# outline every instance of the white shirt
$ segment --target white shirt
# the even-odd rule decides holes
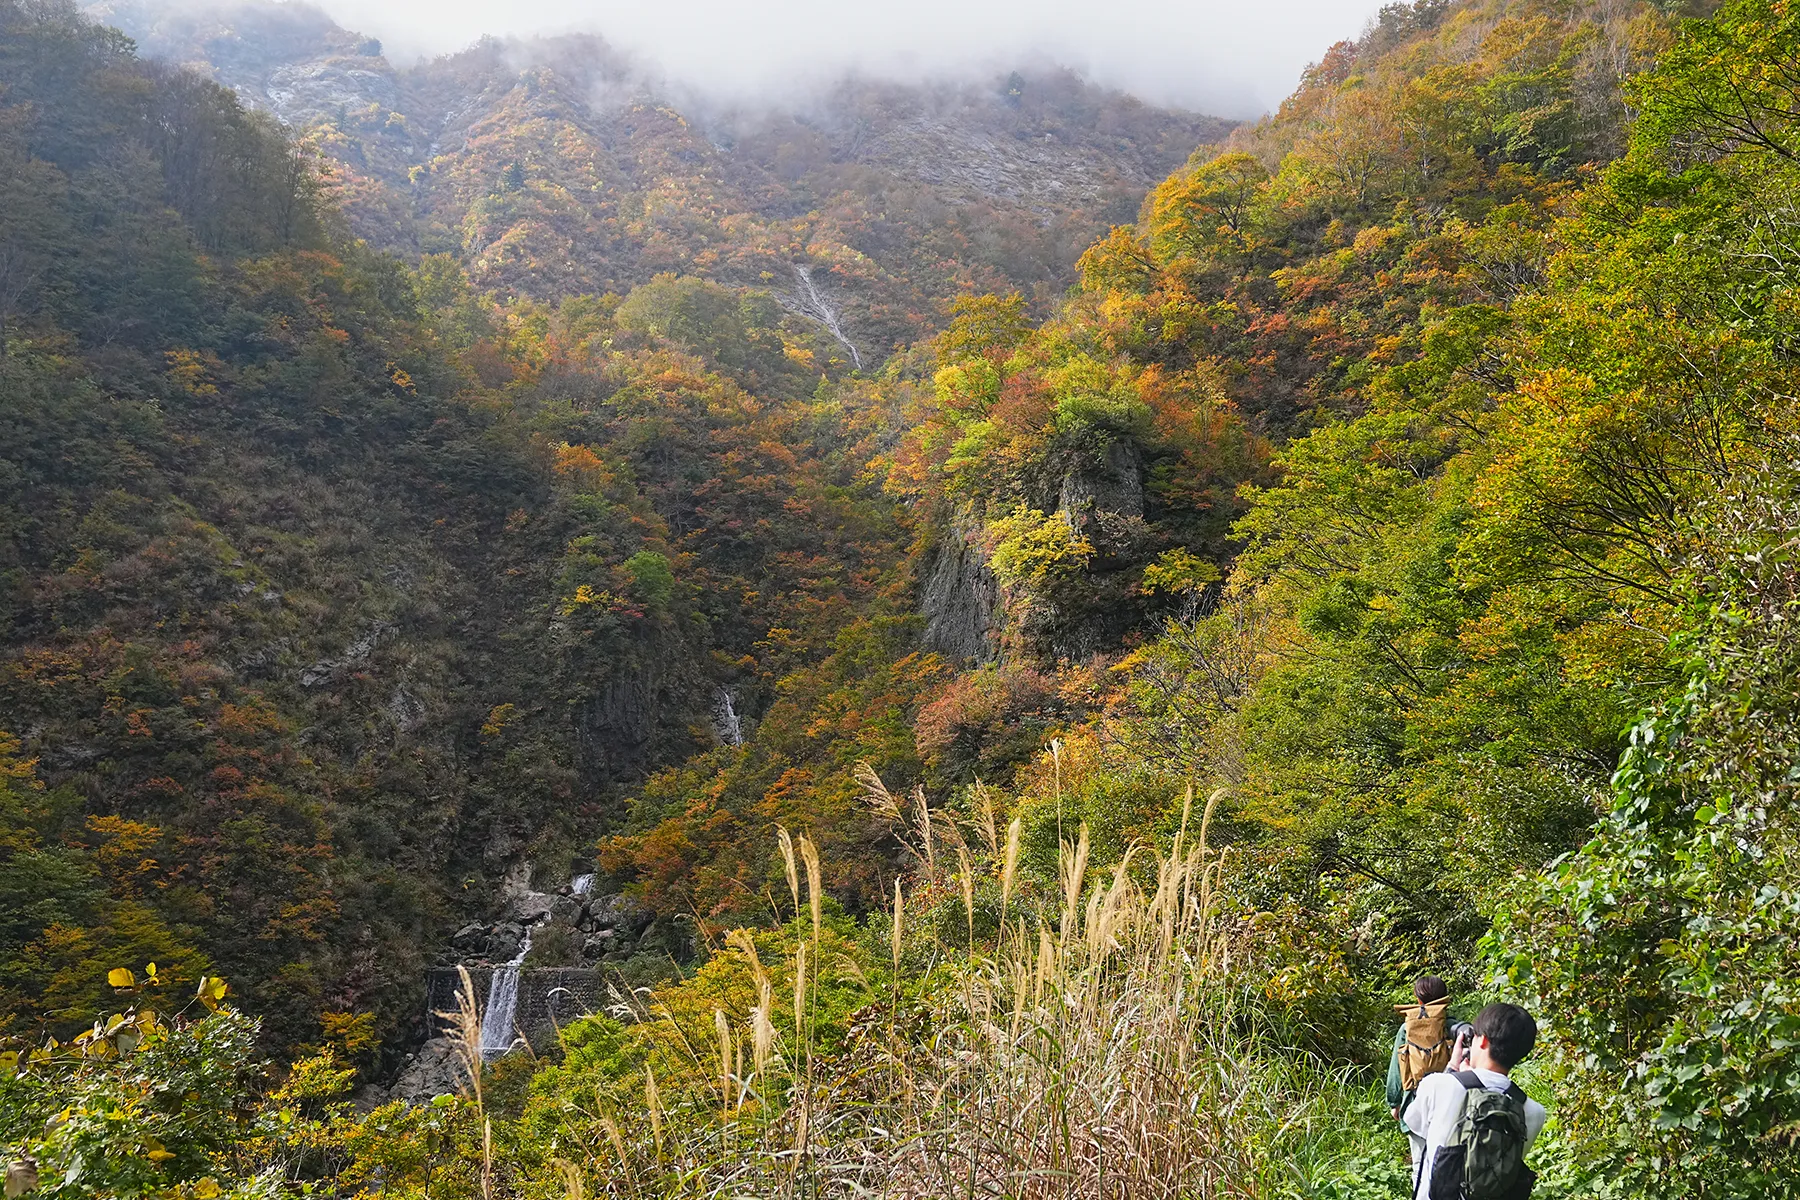
[[[1438,1149],[1454,1134],[1457,1121],[1461,1114],[1465,1089],[1452,1072],[1445,1071],[1428,1076],[1420,1082],[1414,1101],[1404,1112],[1403,1119],[1410,1131],[1424,1139],[1423,1169],[1419,1171],[1415,1189],[1415,1200],[1429,1200],[1430,1170]],[[1534,1141],[1546,1123],[1548,1113],[1541,1104],[1528,1098],[1524,1106],[1527,1148]],[[1488,1090],[1503,1093],[1511,1083],[1507,1074],[1476,1068],[1474,1072]]]

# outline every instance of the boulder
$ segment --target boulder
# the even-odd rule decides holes
[[[491,863],[498,863],[503,859],[507,859],[498,886],[498,897],[503,904],[509,902],[516,896],[530,890],[530,882],[533,872],[533,864],[529,861],[510,858],[519,847],[518,836],[497,822],[491,829],[488,842],[484,849],[484,858]]]
[[[408,1058],[392,1085],[385,1089],[388,1099],[427,1100],[437,1095],[458,1093],[468,1082],[455,1040],[448,1036],[439,1036],[427,1040],[416,1053]]]
[[[534,923],[551,914],[557,901],[562,898],[552,894],[532,891],[523,891],[512,896],[509,901],[506,914],[510,920],[525,924]]]
[[[629,897],[616,895],[595,898],[590,905],[591,920],[596,929],[614,929],[624,938],[635,940],[652,922],[652,914],[636,901]]]
[[[523,940],[524,930],[520,924],[506,923],[495,927],[487,942],[486,956],[491,963],[500,964],[509,962],[517,956]]]
[[[472,922],[460,928],[453,936],[451,940],[453,947],[460,951],[471,953],[479,952],[487,943],[489,932],[488,927],[478,922]]]
[[[584,909],[581,898],[570,894],[556,896],[549,912],[550,920],[557,923],[572,926],[576,925]]]

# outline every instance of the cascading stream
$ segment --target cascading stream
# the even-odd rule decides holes
[[[576,895],[585,895],[589,894],[596,880],[596,875],[592,873],[585,873],[574,876],[570,884],[571,892]]]
[[[531,929],[528,925],[525,929],[517,955],[506,964],[495,969],[491,979],[487,1003],[483,1011],[480,1033],[480,1048],[483,1060],[487,1061],[505,1054],[513,1045],[521,966],[531,948]]]
[[[735,710],[734,699],[730,689],[720,688],[715,692],[714,721],[715,732],[723,744],[739,748],[743,743],[742,722]]]

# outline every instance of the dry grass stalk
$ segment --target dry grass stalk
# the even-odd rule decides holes
[[[978,827],[990,860],[998,858],[999,853],[997,813],[992,793],[983,783],[978,780],[972,785],[972,793],[976,802],[976,811],[978,819]]]
[[[871,808],[900,836],[907,823],[900,803],[868,761],[859,761],[854,770],[854,776]],[[917,857],[924,857],[901,836],[901,844]]]
[[[796,1042],[802,1046],[806,1045],[805,1034],[805,1025],[806,975],[808,951],[808,943],[801,942],[796,945],[794,973],[793,1011]]]
[[[560,1157],[552,1160],[552,1164],[563,1178],[566,1200],[584,1200],[584,1187],[581,1171],[571,1162]]]
[[[904,907],[901,880],[895,879],[891,937],[892,964],[896,998],[898,993],[899,975],[903,938],[904,920]]]
[[[622,1131],[614,1118],[610,1116],[602,1116],[601,1123],[610,1143],[619,1157],[622,1166],[629,1166],[631,1158],[626,1146]]]
[[[1290,1099],[1231,1036],[1230,994],[1218,977],[1223,951],[1209,924],[1217,865],[1201,850],[1158,863],[1147,891],[1134,885],[1128,863],[1115,866],[1104,885],[1086,890],[1080,839],[1063,854],[1063,935],[1054,939],[1042,922],[1034,945],[1010,928],[985,972],[991,977],[987,995],[1012,995],[1013,1019],[1002,1025],[977,1018],[962,1028],[961,1054],[929,1064],[949,1074],[914,1094],[936,1098],[936,1122],[920,1121],[932,1134],[916,1139],[881,1194],[900,1197],[974,1193],[1047,1200],[1052,1197],[1216,1197],[1261,1195],[1269,1178],[1254,1146],[1292,1116]]]
[[[723,1009],[714,1009],[715,1028],[719,1044],[719,1082],[723,1108],[727,1111],[731,1109],[734,1096],[733,1079],[733,1040],[729,1022]]]
[[[481,1036],[481,1014],[469,973],[465,966],[458,964],[459,985],[455,995],[456,1009],[433,1014],[446,1022],[456,1061],[465,1082],[462,1088],[464,1094],[473,1100],[479,1111],[484,1107],[481,1089],[483,1060]]]
[[[1005,849],[1001,867],[1000,878],[1003,912],[1010,899],[1017,872],[1021,847],[1023,822],[1021,818],[1015,817],[1008,827]]]
[[[921,788],[916,790],[910,800],[911,816],[909,820],[908,805],[890,791],[870,764],[863,760],[855,767],[855,778],[863,789],[865,800],[887,826],[903,849],[930,869],[934,868],[933,820]]]
[[[929,807],[924,786],[915,786],[913,795],[916,820],[922,836],[927,867],[928,871],[935,873],[935,843],[932,814]]]
[[[494,1188],[492,1121],[483,1114],[482,1119],[482,1168],[480,1182],[484,1200],[492,1200]]]
[[[764,1087],[768,1078],[776,1031],[770,1013],[772,998],[771,992],[766,983],[759,990],[759,1003],[752,1011],[752,1059],[758,1087]]]
[[[821,935],[822,926],[823,877],[820,855],[815,845],[809,837],[803,835],[798,846],[806,867],[809,901],[813,927],[813,934],[815,945]]]
[[[1072,847],[1065,842],[1060,848],[1059,859],[1060,880],[1064,898],[1063,912],[1059,926],[1059,938],[1065,945],[1073,930],[1081,893],[1085,880],[1088,859],[1091,847],[1088,828],[1083,824],[1080,828],[1076,845]]]
[[[645,1104],[651,1127],[656,1154],[659,1161],[663,1155],[663,1108],[653,1069],[650,1064],[645,1063]]]
[[[741,952],[748,962],[752,973],[752,977],[760,992],[770,987],[770,978],[760,959],[754,940],[748,931],[740,928],[728,932],[726,939],[727,945]]]
[[[966,847],[958,845],[959,870],[959,882],[964,904],[969,943],[972,949],[974,937],[974,896],[975,876],[973,863]]]
[[[780,850],[783,860],[785,874],[792,898],[795,916],[798,917],[800,906],[800,888],[796,863],[794,843],[788,831],[783,827],[778,826],[777,831]]]

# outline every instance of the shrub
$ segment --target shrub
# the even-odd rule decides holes
[[[1027,667],[1009,665],[984,668],[958,677],[934,700],[922,708],[914,726],[919,755],[928,768],[947,783],[968,783],[978,778],[1003,779],[1010,769],[1037,752],[1044,736],[1062,710],[1051,679]]]

